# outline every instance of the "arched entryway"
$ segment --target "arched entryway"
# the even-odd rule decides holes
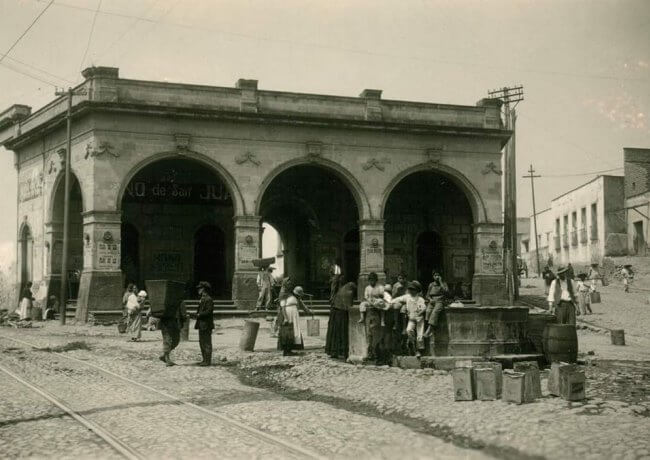
[[[458,296],[464,290],[465,294],[469,294],[473,273],[473,239],[472,226],[474,222],[472,208],[463,190],[446,175],[432,171],[417,171],[403,178],[392,190],[387,198],[383,214],[385,221],[385,263],[387,272],[391,275],[390,282],[401,271],[405,272],[408,279],[417,279],[426,287],[431,280],[431,272],[435,269],[441,271],[443,276]]]
[[[337,259],[343,259],[347,251],[351,258],[346,265],[357,269],[348,268],[349,273],[343,273],[346,280],[358,277],[358,236],[356,257],[348,250],[351,242],[345,243],[345,235],[358,227],[359,214],[356,201],[349,188],[337,174],[323,166],[310,164],[293,166],[275,176],[264,191],[259,208],[262,221],[272,224],[282,236],[284,248],[284,270],[298,283],[304,286],[306,291],[322,299],[329,298],[329,272],[332,262]]]
[[[18,242],[19,244],[18,252],[19,260],[19,292],[22,293],[27,283],[31,281],[33,277],[32,273],[33,267],[33,237],[29,225],[23,223],[20,233]]]
[[[82,217],[83,207],[83,201],[80,183],[75,175],[71,172],[70,179],[70,190],[68,210],[69,214],[68,249],[66,299],[77,299],[81,272],[83,268],[83,221]],[[49,290],[50,295],[60,296],[60,279],[62,266],[63,246],[63,234],[65,181],[61,177],[56,186],[53,200],[51,225],[53,234],[50,261],[50,268],[51,278]]]
[[[136,173],[125,188],[121,202],[122,222],[135,224],[139,230],[137,246],[128,226],[122,226],[122,259],[138,260],[138,278],[144,288],[146,280],[165,279],[186,282],[188,295],[192,293],[199,280],[212,281],[216,298],[230,298],[234,260],[233,239],[233,199],[222,178],[209,166],[196,160],[185,158],[167,158],[150,163]]]

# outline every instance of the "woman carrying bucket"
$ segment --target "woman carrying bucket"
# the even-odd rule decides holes
[[[293,350],[304,349],[304,345],[302,333],[300,325],[299,313],[298,308],[302,308],[306,313],[313,316],[313,314],[305,305],[302,299],[305,295],[303,288],[298,285],[293,291],[292,295],[288,296],[284,305],[281,309],[283,318],[280,328],[280,332],[278,340],[278,349],[283,350],[283,356],[289,356],[294,355]]]

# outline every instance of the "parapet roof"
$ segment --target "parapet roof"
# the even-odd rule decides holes
[[[257,80],[239,79],[234,87],[225,87],[125,79],[119,77],[119,69],[110,67],[90,67],[81,72],[86,80],[73,90],[73,117],[87,109],[150,114],[161,114],[185,117],[218,118],[239,121],[260,121],[276,123],[331,125],[352,128],[444,133],[498,137],[504,145],[511,133],[503,127],[500,110],[502,103],[497,99],[482,99],[474,106],[427,103],[381,99],[382,90],[365,88],[358,97],[350,97],[263,90],[259,90]],[[0,143],[10,147],[26,137],[32,137],[62,121],[67,107],[66,96],[60,96],[32,114],[30,107],[17,105],[0,114]]]

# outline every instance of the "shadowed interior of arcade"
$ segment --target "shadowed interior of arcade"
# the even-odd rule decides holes
[[[78,295],[81,272],[84,264],[83,257],[84,242],[83,237],[83,221],[82,217],[83,207],[81,187],[75,175],[70,173],[70,191],[68,207],[69,217],[66,299],[76,299]],[[55,189],[52,207],[52,218],[47,230],[51,233],[51,243],[49,255],[49,295],[54,295],[58,298],[60,294],[60,290],[63,248],[64,195],[64,180],[61,176]]]
[[[472,211],[465,193],[446,176],[432,171],[421,171],[409,175],[400,181],[391,192],[387,200],[384,213],[385,225],[385,269],[388,281],[393,283],[399,273],[405,273],[408,279],[417,279],[425,289],[432,280],[432,270],[439,270],[455,295],[470,299],[472,278],[474,272],[473,257]]]
[[[136,173],[127,186],[122,199],[121,256],[121,267],[125,284],[130,283],[145,287],[144,280],[167,279],[186,282],[186,298],[196,297],[195,287],[198,281],[208,281],[212,284],[214,297],[220,299],[230,299],[234,266],[233,233],[233,202],[229,192],[221,179],[210,167],[197,161],[186,159],[164,159],[146,166]]]
[[[332,261],[339,259],[342,268],[345,281],[356,281],[359,274],[359,238],[358,225],[359,215],[356,202],[350,190],[336,174],[321,166],[309,165],[302,165],[292,167],[281,173],[272,180],[264,192],[260,206],[260,215],[263,223],[268,223],[276,229],[280,236],[284,250],[283,253],[284,275],[289,276],[317,298],[324,299],[329,297],[329,272]]]

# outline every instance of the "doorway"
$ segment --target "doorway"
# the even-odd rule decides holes
[[[20,269],[20,294],[22,297],[22,293],[26,285],[32,279],[32,251],[33,239],[29,225],[24,224],[20,234],[19,243]]]
[[[194,242],[194,261],[193,280],[190,282],[193,290],[199,281],[207,281],[211,284],[213,291],[213,297],[220,299],[224,299],[229,297],[227,290],[225,242],[224,232],[215,225],[204,225],[195,233]]]
[[[417,239],[416,246],[416,262],[417,278],[422,284],[424,290],[432,280],[432,274],[433,270],[442,270],[443,265],[442,248],[442,244],[440,236],[437,232],[432,231],[428,231],[420,234]],[[444,279],[445,274],[441,273]]]
[[[129,223],[123,223],[121,226],[121,269],[124,276],[125,286],[132,283],[138,286],[145,286],[140,277],[139,239],[139,235],[138,231],[134,225]]]
[[[643,221],[638,221],[634,223],[634,238],[633,242],[635,255],[640,255],[644,256],[646,251],[646,246],[644,234],[643,229]]]
[[[360,240],[358,227],[349,231],[345,236],[343,242],[343,264],[342,268],[345,282],[355,282],[356,284],[359,275],[360,267]]]

